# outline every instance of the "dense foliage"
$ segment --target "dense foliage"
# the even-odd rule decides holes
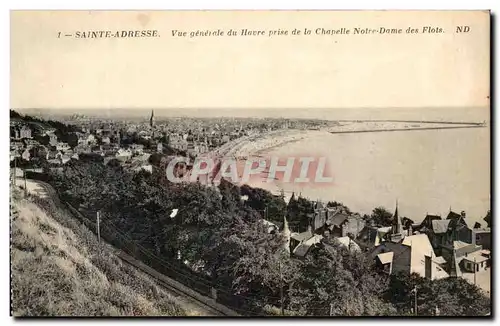
[[[409,292],[414,284],[403,276],[391,277],[379,273],[365,255],[351,252],[333,243],[321,244],[311,250],[304,260],[290,258],[285,249],[285,240],[281,234],[269,234],[261,221],[262,217],[281,224],[285,215],[300,228],[307,224],[313,211],[313,202],[301,197],[292,198],[287,206],[283,196],[276,196],[264,190],[246,186],[238,187],[224,180],[219,187],[208,187],[195,183],[170,183],[160,169],[154,169],[152,173],[144,171],[133,173],[123,169],[119,164],[107,164],[90,159],[68,162],[61,171],[50,172],[52,183],[63,199],[91,217],[100,210],[103,223],[115,226],[133,240],[166,261],[176,261],[179,257],[200,274],[211,279],[221,293],[229,293],[239,301],[232,303],[244,311],[261,311],[266,307],[280,307],[283,302],[284,312],[305,315],[389,315],[408,314],[412,304]],[[429,315],[437,304],[442,314],[483,314],[490,304],[475,287],[458,278],[431,282],[419,279],[418,287],[422,287],[418,310]],[[381,221],[389,219],[387,212],[377,208],[373,216]],[[244,202],[242,196],[249,197]],[[475,303],[464,304],[469,300]]]

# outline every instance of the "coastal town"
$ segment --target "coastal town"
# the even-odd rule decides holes
[[[357,259],[366,260],[376,273],[389,277],[399,275],[415,276],[422,280],[435,281],[450,279],[464,280],[488,299],[491,294],[491,218],[489,210],[484,216],[471,219],[463,208],[450,208],[448,215],[404,216],[396,199],[392,210],[376,207],[370,215],[353,212],[346,206],[336,201],[309,200],[300,194],[270,193],[244,185],[240,187],[222,184],[216,189],[218,202],[205,205],[229,205],[232,215],[235,211],[234,204],[243,212],[250,209],[265,232],[261,236],[271,242],[276,241],[291,265],[315,259],[319,249],[336,257],[340,248]],[[248,146],[256,146],[251,140],[264,133],[278,134],[284,130],[294,130],[293,139],[283,138],[284,143],[295,140],[303,130],[330,129],[341,124],[334,121],[287,119],[243,119],[231,118],[193,119],[179,118],[159,119],[152,110],[149,116],[134,122],[75,115],[58,121],[23,115],[11,110],[10,136],[11,142],[10,157],[14,180],[20,175],[25,181],[24,187],[27,192],[26,179],[48,174],[54,188],[70,201],[79,204],[84,215],[91,206],[100,207],[99,212],[109,209],[108,214],[118,214],[117,208],[106,204],[99,198],[100,188],[86,190],[94,194],[79,192],[82,186],[72,179],[79,163],[92,174],[96,168],[103,173],[130,174],[132,179],[137,175],[152,174],[165,162],[179,156],[194,158],[207,154],[245,157]],[[182,240],[175,240],[167,250],[151,243],[151,249],[159,256],[173,251],[172,257],[191,272],[214,278],[214,272],[205,267],[211,264],[204,255],[192,254],[194,249],[184,246]],[[161,212],[175,221],[189,207],[184,200],[165,205]],[[274,304],[281,307],[281,314],[300,310],[292,297],[293,292],[286,292],[290,297],[288,304],[281,288],[281,298]],[[178,237],[188,237],[197,243],[200,221],[185,229]],[[417,315],[417,293],[413,300],[409,294],[410,303],[407,314]],[[425,314],[443,315],[445,308],[435,303]],[[246,301],[233,309],[251,309],[254,314],[257,308]],[[247,288],[247,296],[270,292]],[[154,230],[148,235],[156,241],[168,235],[160,235]],[[338,313],[329,305],[330,315],[347,313],[341,308]],[[115,177],[107,176],[110,183],[117,182]],[[308,309],[305,313],[314,315],[314,308]],[[121,172],[108,172],[118,166]],[[121,217],[112,223],[123,223]],[[209,222],[210,227],[220,222]],[[217,298],[212,286],[212,297]],[[106,185],[107,191],[115,186]],[[199,192],[211,191],[196,188]],[[177,196],[188,196],[187,192]],[[235,295],[242,295],[241,289]],[[255,244],[262,240],[254,239]]]
[[[290,129],[299,130],[317,129],[331,124],[331,122],[317,120],[303,121],[284,119],[238,119],[232,118],[196,119],[176,118],[158,122],[153,110],[149,116],[141,121],[122,121],[99,119],[75,115],[60,121],[70,122],[74,130],[62,132],[56,128],[34,121],[26,121],[20,122],[15,116],[11,120],[10,129],[11,136],[10,153],[11,161],[16,159],[22,162],[37,162],[44,161],[53,165],[64,164],[82,154],[102,155],[105,163],[113,159],[117,159],[124,164],[136,169],[149,168],[148,160],[152,153],[171,155],[181,155],[195,158],[199,155],[214,151],[219,151],[224,145],[237,140],[275,131]]]

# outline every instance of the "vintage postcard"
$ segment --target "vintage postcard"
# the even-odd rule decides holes
[[[10,191],[11,195],[11,315],[16,316],[321,316],[344,317],[375,316],[491,316],[491,231],[490,11],[11,11]]]

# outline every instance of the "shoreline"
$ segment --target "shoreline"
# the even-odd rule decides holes
[[[217,156],[232,156],[238,158],[246,159],[251,156],[259,156],[269,151],[283,146],[287,144],[299,141],[309,137],[313,133],[327,132],[331,134],[371,132],[417,131],[437,130],[442,129],[477,128],[483,128],[487,126],[487,123],[469,122],[459,122],[413,121],[383,120],[337,120],[337,125],[315,129],[283,129],[255,135],[246,136],[225,144],[214,152]]]
[[[378,128],[368,128],[373,127],[373,123],[361,122],[354,122],[339,121],[339,125],[321,128],[318,130],[307,130],[287,129],[256,135],[237,142],[237,146],[231,148],[228,152],[232,157],[237,159],[238,165],[243,164],[251,157],[262,157],[275,150],[296,142],[309,138],[320,138],[324,135],[328,135],[367,132],[398,131],[425,131],[441,129],[451,129],[456,130],[459,128],[470,130],[472,128],[485,128],[489,126],[482,123],[462,123],[458,124],[452,123],[425,123],[425,124],[414,122],[405,124],[409,128],[399,128],[402,124],[398,123],[377,121]],[[297,196],[300,193],[304,196],[313,200],[320,199],[324,201],[333,200],[339,200],[343,202],[340,198],[332,197],[325,193],[317,198],[318,191],[313,191],[311,196],[308,185],[303,185],[299,189],[286,184],[278,180],[272,180],[272,182],[267,182],[267,175],[265,170],[258,178],[252,179],[245,183],[250,186],[263,189],[269,191],[275,195],[279,195],[283,188],[286,201],[291,195],[294,189]],[[420,215],[409,214],[413,220],[421,220]],[[367,208],[365,212],[365,209],[357,209],[360,213],[370,213]],[[383,130],[379,127],[386,127],[390,125],[392,127],[388,130]],[[470,220],[476,221],[476,216]],[[354,205],[351,209],[356,209]],[[344,203],[349,206],[348,202]]]

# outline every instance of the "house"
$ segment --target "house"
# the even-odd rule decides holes
[[[121,161],[128,161],[132,156],[132,151],[128,149],[121,149],[121,148],[116,152],[115,157],[115,158]]]
[[[170,146],[175,149],[178,150],[186,151],[188,148],[188,143],[185,139],[179,138],[174,138],[170,140]]]
[[[61,151],[63,152],[68,150],[72,148],[67,143],[63,142],[58,142],[56,146],[56,150]]]
[[[261,223],[263,224],[267,231],[267,233],[273,234],[280,231],[277,225],[267,220],[263,219],[260,219]]]
[[[49,140],[48,139],[48,144],[52,146],[56,146],[58,144],[58,140],[57,136],[53,133],[48,133],[47,136]]]
[[[461,267],[463,267],[462,261],[465,257],[482,250],[482,247],[474,244],[467,243],[460,241],[454,241],[450,244],[442,245],[441,248],[441,254],[444,259],[448,262],[449,272],[451,276],[461,276]]]
[[[420,233],[428,233],[428,231],[432,229],[432,221],[437,220],[442,220],[441,216],[437,215],[427,214],[424,219],[418,226],[414,225],[412,227],[414,232],[415,231],[416,231]]]
[[[333,242],[338,244],[344,247],[352,252],[361,252],[361,249],[359,245],[349,237],[347,236],[343,237],[338,237],[333,239]]]
[[[434,219],[436,220],[432,220],[431,227],[427,234],[434,248],[437,249],[441,246],[449,243],[452,239],[451,237],[450,220]]]
[[[465,256],[462,260],[462,264],[465,270],[469,272],[477,272],[485,270],[489,267],[490,257],[490,250],[480,250]]]
[[[140,164],[142,165],[135,166],[132,170],[136,172],[142,171],[143,170],[152,173],[153,169],[152,165],[150,164]]]
[[[396,243],[388,241],[373,249],[370,255],[375,261],[376,266],[390,274],[394,273],[403,272],[408,274],[415,273],[419,275],[433,280],[443,278],[450,277],[442,265],[446,261],[441,257],[436,257],[431,244],[426,234],[420,234],[405,237],[403,241]]]
[[[81,138],[79,138],[79,140],[80,142],[85,145],[90,144],[90,145],[98,143],[96,137],[92,134],[90,133],[85,136]],[[80,140],[81,139],[81,142]]]
[[[300,258],[304,258],[312,247],[315,245],[320,243],[323,238],[323,236],[318,234],[314,234],[314,235],[306,240],[303,241],[298,245],[294,248],[293,253],[296,257]]]
[[[363,248],[368,249],[378,246],[385,241],[386,235],[392,231],[392,227],[378,227],[369,225],[371,226],[365,226],[361,231],[356,238],[357,241]]]
[[[20,135],[19,128],[15,127],[16,126],[12,127],[12,126],[11,124],[10,133],[11,138],[18,139],[20,139]]]
[[[28,138],[32,138],[32,132],[30,128],[28,126],[24,125],[20,128],[19,133],[19,138],[23,139]]]
[[[60,157],[61,164],[65,164],[71,160],[71,156],[65,154]]]
[[[410,273],[415,273],[419,274],[423,277],[429,277],[428,273],[425,272],[427,267],[426,260],[428,256],[431,260],[432,270],[431,279],[447,278],[449,275],[441,266],[444,257],[439,257],[438,261],[436,261],[436,256],[432,246],[427,235],[423,234],[419,234],[406,237],[401,244],[411,247],[411,264]]]
[[[384,242],[380,245],[374,248],[370,253],[370,257],[375,260],[375,265],[380,269],[384,271],[389,274],[393,274],[400,272],[409,273],[411,266],[411,248],[401,243]]]
[[[478,228],[476,229],[472,229],[472,239],[474,244],[479,245],[484,249],[486,249],[490,250],[491,248],[491,229],[489,228]]]
[[[314,212],[311,218],[311,227],[314,232],[321,234],[325,234],[326,231],[330,236],[343,237],[349,234],[353,235],[355,237],[359,234],[366,224],[359,214],[351,214],[341,205],[333,207],[325,207],[324,204],[319,201],[315,203]]]
[[[454,241],[460,241],[468,243],[472,243],[472,231],[469,227],[466,221],[466,215],[463,210],[460,215],[452,211],[450,211],[447,217],[447,220],[450,220],[449,228],[452,233],[450,238]]]
[[[292,251],[299,245],[303,242],[309,239],[314,235],[311,229],[309,228],[307,231],[299,233],[293,232],[290,237],[290,248]]]
[[[29,161],[31,156],[29,151],[30,150],[26,149],[22,152],[21,156],[23,160]]]
[[[60,159],[62,156],[63,155],[61,151],[57,150],[49,150],[47,156],[47,160],[50,160],[55,159],[60,160]]]

